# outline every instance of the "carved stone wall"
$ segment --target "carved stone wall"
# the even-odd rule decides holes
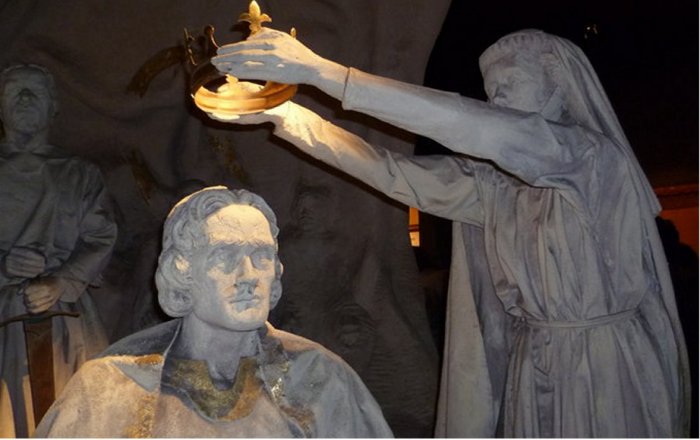
[[[240,12],[247,10],[246,0],[167,1],[26,0],[4,3],[0,10],[1,66],[20,61],[42,64],[55,73],[61,109],[54,126],[51,141],[100,165],[113,198],[121,235],[112,261],[106,271],[97,301],[113,340],[163,319],[155,303],[152,278],[159,249],[161,223],[171,205],[183,195],[204,185],[220,184],[247,188],[261,194],[278,214],[281,230],[281,255],[286,268],[283,300],[272,318],[276,325],[314,339],[341,355],[356,369],[381,405],[396,436],[431,436],[438,375],[437,351],[431,339],[414,259],[408,239],[406,208],[305,157],[270,136],[269,127],[235,127],[211,122],[194,109],[185,91],[185,72],[178,64],[163,71],[150,84],[143,97],[125,91],[128,83],[144,62],[163,49],[180,44],[184,26],[194,31],[213,23],[219,43],[241,40],[245,27],[231,28]],[[367,71],[419,84],[450,0],[310,0],[304,1],[262,0],[259,6],[273,18],[271,26],[284,31],[296,26],[299,38],[323,56]],[[365,138],[393,150],[407,152],[413,148],[413,138],[363,116],[342,111],[336,101],[303,86],[296,100]]]

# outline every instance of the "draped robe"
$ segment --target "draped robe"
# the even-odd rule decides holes
[[[54,317],[52,327],[55,391],[57,396],[81,364],[107,347],[107,338],[90,295],[86,290],[88,285],[97,281],[98,275],[107,262],[116,239],[116,225],[106,205],[106,194],[99,168],[75,157],[70,156],[49,145],[40,151],[23,155],[0,153],[0,256],[4,265],[4,258],[13,247],[31,248],[43,254],[46,260],[45,275],[53,275],[68,281],[70,288],[50,310],[78,312],[81,317]],[[14,322],[0,329],[0,437],[26,437],[32,434],[35,425],[29,384],[23,323]],[[3,269],[0,273],[0,321],[27,313],[20,285],[26,280],[7,276]]]
[[[180,333],[181,319],[175,319],[127,337],[111,346],[102,356],[85,364],[70,382],[37,429],[37,435],[45,437],[256,437],[278,438],[289,437],[393,437],[379,406],[354,371],[341,359],[318,344],[301,337],[273,328],[269,323],[258,331],[259,349],[255,356],[241,359],[234,384],[229,390],[213,391],[210,386],[209,374],[204,361],[175,359],[169,354],[171,346]]]
[[[639,173],[619,144],[604,134],[577,124],[566,125],[545,120],[541,115],[504,108],[448,93],[410,85],[350,69],[343,97],[343,108],[359,111],[437,141],[461,155],[409,157],[370,144],[299,106],[290,105],[274,133],[316,158],[355,177],[403,203],[453,221],[453,243],[443,367],[436,434],[440,436],[639,437],[682,436],[687,422],[687,359],[666,262],[651,213],[638,184]]]

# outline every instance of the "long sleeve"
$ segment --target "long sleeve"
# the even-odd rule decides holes
[[[469,160],[459,157],[433,156],[409,157],[369,144],[357,136],[324,120],[309,110],[290,102],[287,112],[275,129],[275,135],[290,142],[309,155],[345,172],[398,201],[426,212],[449,219],[481,225],[483,214]]]
[[[106,205],[107,201],[106,191],[99,170],[92,165],[88,165],[82,189],[84,193],[78,226],[79,230],[78,239],[69,257],[53,275],[86,284],[93,282],[108,262],[117,237],[117,228],[111,213]],[[63,300],[73,301],[78,299],[64,296]]]
[[[556,124],[535,113],[528,113],[490,104],[451,93],[405,83],[365,73],[355,69],[350,69],[343,98],[343,108],[350,110],[359,111],[406,130],[432,139],[456,152],[493,161],[500,167],[534,186],[565,188],[579,185],[588,179],[589,164],[593,156],[592,147],[597,144],[596,135],[579,126]]]

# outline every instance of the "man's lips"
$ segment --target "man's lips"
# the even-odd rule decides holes
[[[39,111],[39,108],[36,104],[32,103],[20,103],[15,106],[14,111],[17,113],[22,114],[35,113]]]
[[[229,301],[231,303],[238,303],[259,302],[261,299],[261,295],[255,292],[257,287],[255,284],[242,284],[234,286],[234,290],[232,295],[230,296]]]
[[[257,295],[250,297],[239,298],[235,298],[228,301],[231,303],[236,303],[253,302],[257,302],[261,300],[261,297]]]

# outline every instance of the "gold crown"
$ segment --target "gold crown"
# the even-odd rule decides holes
[[[236,77],[219,72],[211,63],[211,58],[215,56],[218,46],[214,38],[214,27],[210,25],[204,28],[203,34],[195,38],[185,28],[185,44],[190,66],[190,92],[197,107],[208,113],[213,113],[221,117],[233,116],[260,112],[279,105],[293,97],[297,90],[297,86],[272,82],[267,82],[263,85],[253,82],[241,81]],[[253,35],[261,30],[263,22],[271,22],[271,18],[266,14],[261,12],[260,8],[256,1],[252,0],[249,5],[249,11],[241,14],[238,21],[245,21],[249,23],[250,35]],[[293,27],[289,34],[296,38],[296,32]]]

